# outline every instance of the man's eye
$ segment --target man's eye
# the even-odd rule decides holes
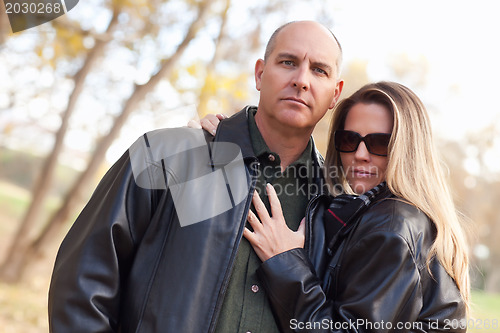
[[[282,62],[284,65],[291,66],[293,65],[293,61],[287,60],[285,60]]]
[[[329,74],[324,70],[320,68],[315,68],[314,70],[319,73],[325,75]]]

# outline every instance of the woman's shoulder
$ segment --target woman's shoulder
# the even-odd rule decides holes
[[[377,202],[368,208],[364,214],[360,218],[358,227],[356,231],[360,237],[364,234],[382,233],[386,233],[399,236],[411,243],[418,241],[424,241],[429,244],[433,243],[435,236],[435,228],[431,220],[419,209],[410,203],[402,199],[395,197],[390,197]]]

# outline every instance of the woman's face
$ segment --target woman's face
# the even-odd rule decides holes
[[[340,154],[342,166],[348,182],[355,193],[360,194],[364,193],[385,180],[385,176],[388,163],[388,157],[371,154],[368,150],[364,141],[361,141],[356,151],[348,153],[342,152]],[[345,121],[344,130],[357,132],[364,138],[367,134],[376,133],[391,133],[393,125],[393,118],[392,114],[388,108],[382,105],[373,103],[367,104],[361,103],[357,103],[349,110]]]

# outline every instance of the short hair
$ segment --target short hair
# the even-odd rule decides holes
[[[286,23],[276,29],[271,36],[266,46],[264,57],[265,63],[268,59],[271,53],[273,52],[276,45],[277,37],[281,30],[287,26],[297,22],[299,21],[293,21]],[[338,47],[339,47],[340,52],[339,57],[338,57],[336,62],[338,73],[340,73],[340,68],[342,63],[342,59],[343,51],[340,43],[337,38],[331,30],[323,25],[331,34],[336,42]]]

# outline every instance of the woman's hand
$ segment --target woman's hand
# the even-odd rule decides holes
[[[254,231],[244,228],[243,235],[251,244],[259,258],[264,261],[280,253],[296,248],[303,248],[305,240],[305,217],[301,222],[299,227],[296,232],[288,228],[282,213],[281,205],[274,188],[271,184],[267,184],[266,188],[270,203],[272,216],[271,218],[264,204],[257,193],[258,192],[254,192],[253,199],[253,204],[257,213],[259,218],[251,211],[249,211],[248,220]]]
[[[215,136],[217,127],[221,120],[225,119],[228,117],[223,114],[207,114],[205,117],[198,121],[196,120],[190,120],[187,125],[188,127],[192,128],[203,129]]]

